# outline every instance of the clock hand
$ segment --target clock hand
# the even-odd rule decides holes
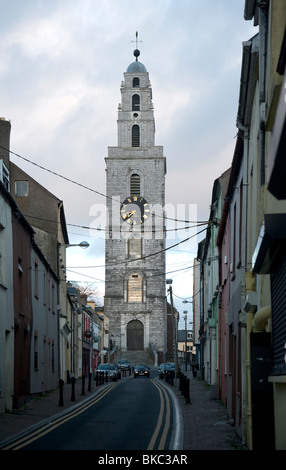
[[[126,215],[129,217],[130,217],[137,211],[135,210],[131,211]]]
[[[132,215],[137,211],[135,210],[131,211],[127,212],[129,213],[124,214],[124,217],[123,215],[124,219],[126,219],[132,217]]]

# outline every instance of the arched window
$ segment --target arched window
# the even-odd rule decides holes
[[[142,302],[143,298],[143,283],[142,276],[138,273],[132,273],[129,275],[128,282],[128,296],[127,298],[128,302]]]
[[[132,147],[139,147],[140,145],[140,129],[138,125],[133,125],[132,128]]]
[[[130,178],[130,196],[140,196],[140,176],[137,174],[132,174]]]
[[[138,77],[134,77],[133,80],[133,87],[139,87],[140,85],[140,81]]]
[[[140,111],[140,96],[137,94],[136,94],[132,96],[132,111]]]

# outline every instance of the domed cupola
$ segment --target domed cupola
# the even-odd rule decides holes
[[[126,71],[128,73],[142,73],[147,72],[146,68],[142,63],[138,61],[138,58],[140,54],[140,51],[137,49],[135,49],[133,53],[136,58],[136,60],[129,65]]]
[[[138,33],[136,30],[136,41],[135,39],[136,44],[136,48],[133,53],[133,54],[135,57],[135,61],[129,65],[129,66],[126,71],[128,73],[145,73],[147,72],[146,68],[142,63],[138,61],[138,57],[140,56],[140,52],[137,47],[138,41]]]

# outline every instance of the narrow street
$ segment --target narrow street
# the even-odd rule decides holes
[[[173,416],[174,412],[170,398],[165,387],[153,378],[141,377],[135,378],[131,376],[123,380],[113,383],[103,389],[90,400],[68,413],[28,434],[23,438],[13,443],[10,448],[17,450],[23,449],[32,450],[145,450],[168,450],[173,429]]]

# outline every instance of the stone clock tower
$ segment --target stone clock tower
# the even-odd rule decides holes
[[[109,317],[109,327],[110,339],[117,358],[127,358],[134,362],[143,361],[144,353],[154,360],[154,364],[163,361],[166,347],[167,306],[165,288],[165,235],[164,216],[166,160],[161,146],[155,146],[155,125],[151,86],[146,68],[138,59],[140,53],[137,48],[134,52],[135,59],[128,67],[124,75],[124,80],[121,84],[121,102],[118,108],[118,146],[108,148],[108,156],[106,160],[107,223],[105,255],[106,260],[105,277],[105,312]]]

